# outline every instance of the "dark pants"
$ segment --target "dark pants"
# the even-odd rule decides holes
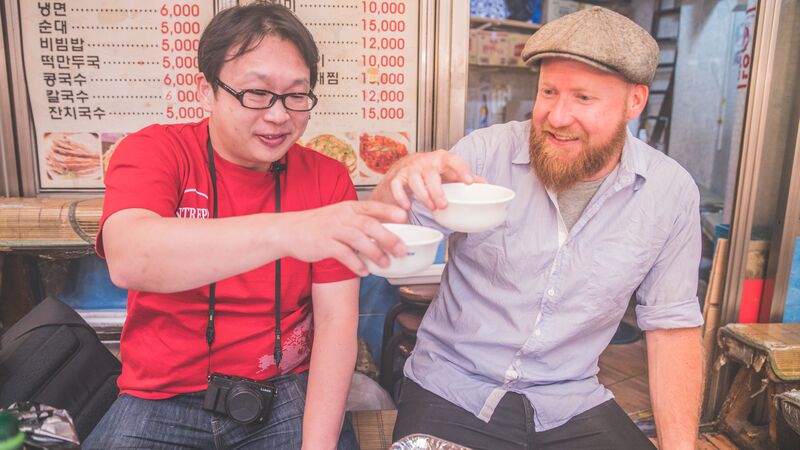
[[[301,374],[282,376],[272,380],[279,391],[268,423],[241,424],[225,416],[201,409],[205,392],[185,394],[162,400],[145,400],[126,395],[119,397],[82,445],[83,450],[109,449],[301,449],[302,424],[308,377],[306,372]],[[359,448],[352,426],[346,419],[336,449],[341,450],[351,450]]]
[[[527,398],[519,394],[510,392],[503,397],[495,410],[490,422],[485,423],[471,413],[424,389],[409,379],[404,379],[398,407],[398,415],[393,434],[395,442],[404,436],[416,433],[429,434],[476,450],[549,449],[656,449],[613,399],[578,415],[562,426],[543,432],[536,432],[534,428],[533,409]]]

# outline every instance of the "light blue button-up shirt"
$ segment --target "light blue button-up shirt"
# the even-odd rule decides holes
[[[450,258],[443,275],[440,291],[421,324],[415,349],[405,367],[405,374],[424,388],[460,406],[488,423],[500,399],[509,391],[524,394],[534,407],[537,432],[559,427],[569,419],[614,397],[597,379],[599,356],[611,340],[634,291],[638,288],[636,314],[639,327],[644,330],[701,326],[702,316],[696,294],[701,245],[698,189],[689,174],[676,162],[628,134],[619,165],[608,176],[573,227],[568,231],[560,215],[556,195],[545,189],[530,168],[528,148],[530,121],[498,125],[477,131],[462,139],[451,151],[461,155],[476,174],[516,192],[505,223],[494,229],[476,234],[452,233],[435,223],[426,208],[416,201],[412,210],[412,222],[437,228],[449,234]]]

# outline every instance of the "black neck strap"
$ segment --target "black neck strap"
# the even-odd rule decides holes
[[[275,261],[275,331],[274,360],[279,374],[280,372],[280,362],[282,358],[281,332],[281,312],[280,308],[281,298],[281,259]],[[206,340],[208,347],[208,360],[207,375],[210,379],[211,356],[212,346],[215,339],[215,291],[216,283],[211,283],[209,287],[209,306],[206,333]],[[208,164],[213,189],[212,212],[212,218],[218,218],[218,195],[214,154],[209,132],[209,136],[207,140]],[[280,173],[286,170],[287,165],[276,161],[271,164],[269,171],[273,173],[275,184],[275,197],[276,213],[281,213],[281,194]]]

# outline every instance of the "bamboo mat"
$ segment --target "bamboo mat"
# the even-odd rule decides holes
[[[76,254],[92,252],[102,210],[102,198],[87,199],[65,198],[6,198],[0,200],[0,251],[39,250],[53,250]]]
[[[361,450],[387,450],[392,444],[392,434],[397,413],[397,410],[376,410],[374,411],[355,411],[350,413],[350,418],[354,428]]]

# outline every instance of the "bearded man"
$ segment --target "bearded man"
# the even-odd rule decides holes
[[[641,115],[658,62],[658,45],[647,32],[625,17],[595,6],[542,26],[529,40],[522,56],[529,65],[540,65],[539,85],[531,121],[506,123],[479,130],[463,138],[450,150],[411,155],[394,165],[373,192],[372,198],[411,210],[411,222],[437,228],[449,235],[449,258],[439,292],[418,330],[416,347],[405,365],[394,438],[424,432],[474,449],[654,448],[597,379],[598,359],[612,337],[635,290],[637,323],[646,333],[650,391],[660,449],[695,448],[701,396],[701,351],[699,327],[703,321],[696,294],[701,245],[698,189],[688,173],[675,162],[630,134],[625,123]],[[478,181],[506,186],[517,192],[505,222],[495,229],[471,235],[444,229],[431,218],[430,210],[447,207],[441,183]]]

